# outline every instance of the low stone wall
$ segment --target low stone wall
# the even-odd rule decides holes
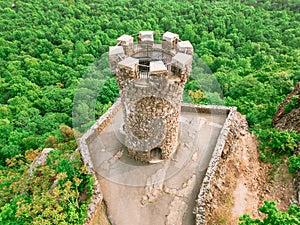
[[[104,114],[100,117],[92,127],[79,139],[78,140],[78,144],[82,159],[88,170],[88,173],[93,175],[95,181],[94,184],[92,200],[88,206],[88,213],[85,225],[89,225],[94,216],[97,209],[100,205],[103,199],[99,184],[96,177],[94,168],[90,155],[88,148],[88,146],[89,142],[97,136],[111,121],[114,115],[120,110],[121,106],[121,103],[119,98],[116,103]]]
[[[181,106],[181,110],[187,112],[208,113],[206,114],[229,114],[230,112],[231,111],[236,109],[235,107],[231,107],[214,105],[201,105],[186,103],[182,103]]]
[[[242,126],[248,126],[245,124],[241,124],[236,118],[238,114],[235,107],[211,106],[203,106],[195,109],[200,110],[205,110],[215,113],[221,112],[227,109],[229,113],[227,118],[221,131],[211,159],[204,179],[202,183],[198,197],[196,201],[196,206],[194,212],[196,215],[196,225],[202,225],[206,224],[206,211],[205,209],[210,202],[210,195],[211,197],[210,190],[212,186],[213,179],[216,173],[220,166],[219,163],[221,157],[225,159],[231,148],[231,145],[234,145],[234,139],[240,135],[239,133]]]

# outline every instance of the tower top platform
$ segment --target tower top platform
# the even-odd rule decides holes
[[[192,63],[193,47],[189,41],[181,41],[178,34],[167,31],[162,35],[153,31],[141,31],[136,35],[129,35],[125,34],[119,37],[116,46],[109,47],[109,55],[110,67],[113,73],[117,73],[118,66],[125,66],[123,62],[135,62],[138,71],[136,75],[131,74],[131,78],[137,79],[142,78],[148,78],[150,66],[150,62],[157,62],[161,61],[164,65],[164,70],[166,69],[171,76],[174,77],[174,71],[178,71],[174,68],[172,72],[172,67],[176,67],[183,71],[190,71]],[[154,42],[154,35],[161,35],[161,41]],[[124,59],[129,57],[138,59],[138,61],[130,59],[129,61],[123,61]],[[152,63],[153,68],[163,64],[160,63]],[[137,75],[139,74],[142,74],[142,76]]]

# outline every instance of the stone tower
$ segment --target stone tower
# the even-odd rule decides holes
[[[134,43],[134,37],[129,35],[123,35],[117,39],[117,45],[109,48],[109,55],[110,67],[115,76],[120,89],[120,94],[123,106],[124,120],[125,145],[128,149],[129,155],[140,161],[153,163],[165,159],[170,158],[177,148],[180,128],[180,118],[183,89],[192,68],[193,48],[189,41],[180,41],[179,35],[169,32],[164,33],[160,44],[154,43],[154,37],[155,33],[152,31],[140,31],[137,38],[137,43]]]

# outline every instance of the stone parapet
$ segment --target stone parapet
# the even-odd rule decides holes
[[[88,171],[88,174],[92,174],[94,179],[93,195],[91,201],[88,206],[87,218],[85,224],[85,225],[89,225],[94,216],[97,209],[100,205],[103,199],[103,198],[97,178],[95,172],[94,166],[91,159],[90,153],[88,147],[88,143],[93,139],[97,137],[102,131],[111,121],[113,117],[118,111],[120,109],[121,105],[120,99],[118,99],[114,105],[110,108],[109,108],[107,112],[100,117],[96,122],[82,137],[78,139],[78,143],[80,154],[81,152],[82,159]]]
[[[200,193],[199,191],[198,197],[196,201],[196,206],[194,210],[196,217],[196,225],[206,225],[206,213],[205,208],[211,202],[210,195],[210,190],[212,186],[213,179],[217,170],[222,166],[218,164],[221,158],[222,157],[226,157],[227,153],[228,155],[231,148],[229,147],[234,143],[234,139],[238,137],[241,126],[245,126],[245,124],[240,124],[237,119],[238,114],[235,107],[206,106],[202,108],[200,106],[197,110],[211,110],[216,112],[220,110],[222,111],[226,108],[230,110],[228,116],[222,129],[216,145],[208,167],[206,173],[205,177],[200,188]]]

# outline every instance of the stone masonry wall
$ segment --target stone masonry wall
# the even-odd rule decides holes
[[[177,147],[179,127],[180,111],[180,104],[182,100],[182,96],[183,88],[174,83],[170,82],[166,79],[162,77],[157,79],[159,86],[155,83],[144,81],[145,83],[141,85],[141,84],[133,82],[128,83],[125,89],[122,90],[121,97],[124,107],[124,115],[126,139],[125,144],[128,148],[129,154],[138,160],[146,162],[150,161],[150,151],[154,148],[160,148],[162,152],[162,159],[169,158],[176,149]]]
[[[161,148],[162,159],[166,159],[176,150],[177,146],[178,131],[180,115],[178,111],[178,107],[175,107],[163,98],[158,98],[153,96],[151,97],[146,97],[137,102],[134,106],[134,110],[128,115],[125,128],[126,132],[126,141],[125,143],[130,153],[135,156],[140,160],[145,162],[149,161],[150,155],[150,150],[154,148]],[[146,158],[141,158],[139,153],[145,153],[145,149],[148,154]]]
[[[99,118],[93,126],[79,139],[78,140],[78,144],[82,159],[88,170],[88,173],[93,175],[94,179],[94,183],[93,194],[90,204],[88,206],[88,213],[85,225],[89,225],[94,216],[97,209],[100,205],[103,199],[99,184],[96,177],[94,168],[90,155],[88,148],[88,143],[101,133],[104,128],[109,124],[115,114],[119,111],[121,107],[121,103],[119,98],[114,105],[103,115]]]
[[[210,198],[210,191],[213,186],[213,179],[216,173],[221,167],[222,165],[219,164],[221,157],[224,158],[231,152],[232,147],[235,143],[235,141],[247,127],[247,123],[245,119],[240,118],[241,115],[237,112],[235,107],[231,108],[230,107],[230,111],[223,127],[217,142],[204,179],[198,195],[198,199],[196,201],[196,206],[194,212],[196,215],[196,225],[206,225],[206,209],[210,203],[211,199]],[[218,110],[218,108],[215,109]]]

